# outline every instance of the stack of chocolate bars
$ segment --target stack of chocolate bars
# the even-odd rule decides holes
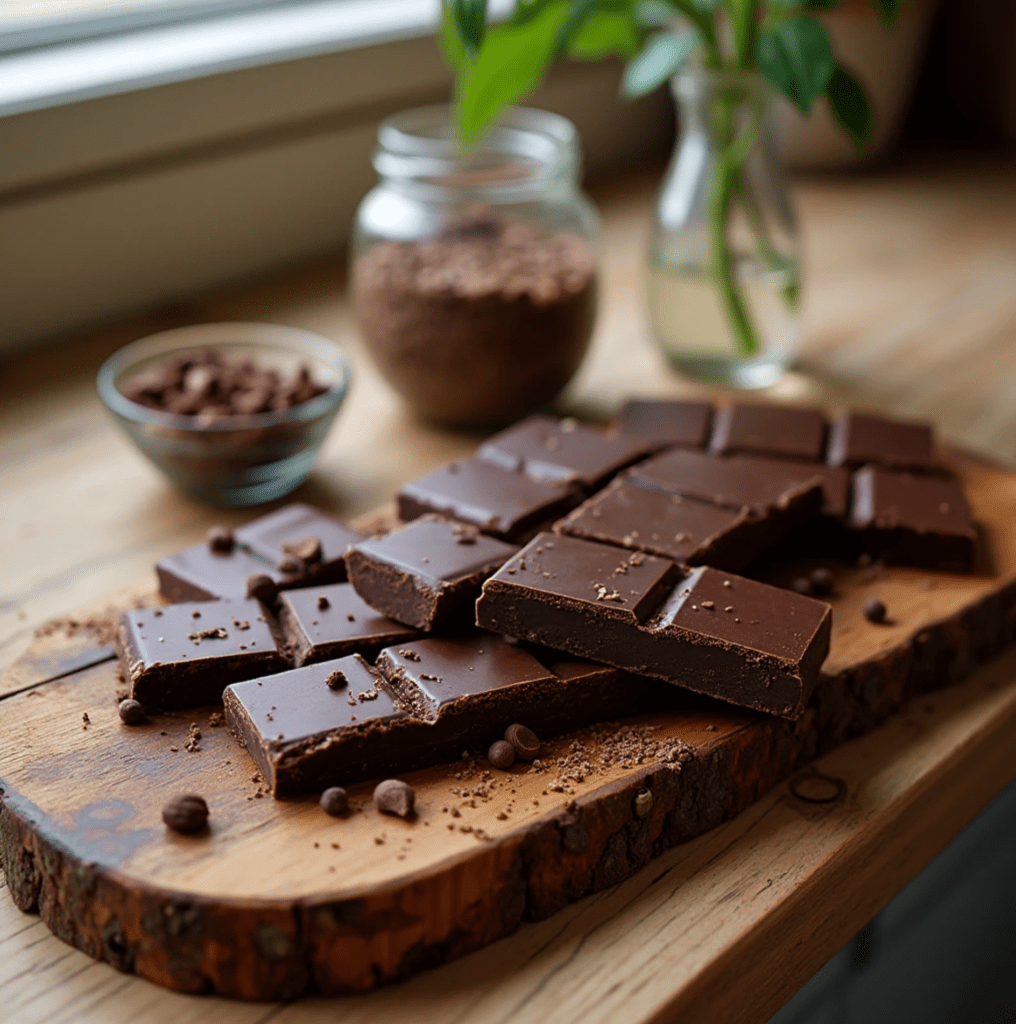
[[[531,417],[485,442],[472,459],[458,461],[403,486],[397,497],[400,525],[387,534],[367,538],[308,505],[291,505],[163,560],[157,567],[161,593],[174,604],[125,615],[116,642],[133,697],[151,711],[224,701],[228,721],[278,797],[453,760],[464,749],[484,748],[515,720],[547,735],[665,705],[687,690],[763,712],[796,719],[808,702],[829,647],[831,608],[821,600],[752,580],[750,566],[764,554],[807,546],[832,558],[872,557],[965,572],[972,566],[976,535],[962,487],[937,464],[930,427],[845,412],[830,422],[817,410],[736,404],[717,409],[704,403],[635,401],[605,430],[543,416]]]

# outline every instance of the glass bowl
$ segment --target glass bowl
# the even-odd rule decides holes
[[[347,393],[351,376],[350,365],[339,343],[300,329],[275,325],[237,322],[195,325],[147,336],[117,351],[102,365],[97,378],[97,392],[120,426],[140,450],[181,491],[201,501],[220,506],[246,506],[267,503],[292,491],[309,476],[324,440]],[[194,350],[215,350],[227,358],[252,360],[257,366],[290,375],[307,365],[315,381],[330,388],[325,393],[283,411],[224,416],[211,423],[198,423],[196,417],[156,410],[128,399],[119,388],[128,380],[170,361],[175,356]]]

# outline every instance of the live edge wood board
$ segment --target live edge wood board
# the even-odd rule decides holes
[[[39,912],[53,933],[94,957],[172,989],[265,1000],[369,990],[474,950],[513,931],[524,918],[543,918],[589,892],[616,884],[668,847],[688,840],[737,813],[812,758],[878,725],[907,699],[962,679],[1013,641],[1016,622],[1016,474],[954,452],[951,466],[962,476],[985,540],[982,571],[970,577],[891,567],[882,574],[846,565],[837,570],[832,649],[810,707],[796,724],[708,707],[642,716],[625,724],[653,725],[656,737],[682,738],[693,752],[681,765],[652,764],[595,771],[562,793],[547,788],[556,773],[522,765],[484,781],[485,762],[453,764],[404,776],[416,789],[418,814],[412,822],[378,815],[370,800],[370,784],[351,788],[353,811],[343,819],[326,817],[313,798],[278,802],[267,795],[250,758],[224,729],[210,723],[213,708],[154,717],[146,726],[127,728],[118,721],[115,693],[122,686],[112,660],[77,669],[90,655],[80,636],[51,631],[7,672],[0,718],[0,854],[14,900],[22,910]],[[164,800],[182,791],[202,793],[212,807],[212,829],[197,838],[168,834],[159,817]],[[891,622],[876,627],[862,618],[863,603],[876,594],[887,603]],[[550,741],[544,763],[566,753],[574,736]],[[193,722],[202,730],[199,751],[184,748]]]

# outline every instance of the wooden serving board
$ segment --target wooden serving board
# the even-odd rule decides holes
[[[681,738],[692,750],[683,764],[601,765],[602,745],[587,731],[548,742],[543,764],[487,774],[485,761],[467,761],[402,776],[416,789],[418,815],[411,822],[379,815],[370,801],[370,784],[351,787],[353,811],[341,820],[326,817],[313,798],[275,802],[267,793],[248,754],[211,718],[214,708],[156,716],[146,725],[129,728],[118,722],[116,692],[123,687],[112,659],[81,668],[101,645],[55,629],[38,639],[0,684],[0,854],[13,897],[23,911],[38,911],[54,933],[93,956],[172,989],[258,999],[289,999],[312,989],[326,994],[367,990],[475,949],[513,931],[523,918],[542,918],[589,892],[616,884],[669,846],[688,840],[738,812],[816,755],[875,727],[911,696],[963,678],[1011,642],[1016,627],[1016,475],[968,456],[952,455],[985,536],[990,571],[969,577],[898,568],[882,571],[843,566],[837,571],[832,648],[822,680],[805,715],[796,723],[710,709],[641,716],[623,724],[652,728],[654,738]],[[204,795],[212,810],[210,831],[194,838],[168,833],[159,819],[163,802],[184,790]],[[559,758],[576,750],[592,765],[559,787]],[[866,622],[860,609],[872,595],[884,599],[892,621],[879,627]],[[804,779],[806,799],[837,799],[835,783]],[[198,751],[184,747],[193,722],[202,731]]]

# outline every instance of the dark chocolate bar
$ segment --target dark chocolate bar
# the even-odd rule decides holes
[[[338,658],[357,653],[372,659],[382,647],[417,637],[417,632],[380,614],[366,603],[349,583],[312,587],[283,592],[280,596],[277,614],[288,658],[296,666]]]
[[[746,508],[735,509],[639,486],[629,479],[617,479],[554,526],[554,532],[660,555],[688,565],[706,564],[735,571],[750,563],[770,543],[768,525],[759,531],[761,520]]]
[[[716,454],[735,454],[766,455],[802,460],[821,461],[825,448],[825,418],[819,410],[770,405],[753,405],[738,403],[717,409],[709,449]]]
[[[928,471],[936,468],[933,431],[929,424],[906,422],[857,413],[845,412],[834,418],[830,426],[827,460],[831,465],[857,467],[870,463],[890,469]]]
[[[491,437],[477,451],[478,456],[509,470],[522,472],[533,478],[570,481],[589,491],[594,490],[621,469],[657,450],[658,446],[638,436],[619,434],[609,435],[571,419],[560,419],[536,414]]]
[[[638,673],[653,676],[719,699],[790,718],[799,717],[816,683],[829,646],[831,611],[828,605],[800,595],[706,567],[685,570],[670,560],[639,552],[630,554],[608,546],[564,536],[540,534],[486,582],[476,608],[479,626]]]
[[[397,496],[398,514],[405,523],[430,512],[476,526],[483,532],[510,542],[521,541],[541,526],[549,523],[580,502],[584,495],[574,482],[559,480],[539,480],[517,471],[511,471],[484,459],[469,459],[452,463],[403,486]]]
[[[703,449],[708,442],[714,408],[709,404],[701,402],[670,400],[630,400],[621,410],[615,422],[615,427],[620,434],[638,437],[652,443],[659,448],[676,447]]]
[[[265,574],[281,584],[283,577],[271,564],[245,551],[235,548],[231,551],[223,552],[212,549],[208,543],[202,543],[166,557],[157,563],[156,570],[160,593],[173,603],[214,601],[223,598],[244,598],[247,592],[247,581],[252,575]]]
[[[149,710],[162,710],[218,702],[227,684],[283,670],[287,665],[278,651],[267,611],[254,599],[223,600],[137,610],[123,616],[117,628],[115,644],[125,679],[131,686],[131,696]]]
[[[286,587],[321,585],[343,582],[347,579],[344,556],[348,546],[362,539],[362,535],[330,516],[311,506],[300,503],[293,503],[251,521],[235,531],[237,544],[266,561],[283,573]],[[297,558],[287,549],[309,537],[315,537],[321,544],[321,559],[306,563]]]
[[[895,473],[868,465],[854,474],[851,525],[860,532],[863,546],[867,552],[886,560],[946,570],[969,571],[972,567],[977,536],[962,486],[958,481],[930,476]]]
[[[453,522],[433,516],[424,516],[383,537],[362,541],[350,548],[346,558],[350,581],[360,597],[372,607],[398,622],[423,630],[452,626],[473,626],[473,606],[484,580],[516,551],[517,547],[479,533],[475,526]]]
[[[383,651],[374,670],[356,655],[229,687],[224,698],[227,720],[244,742],[276,796],[287,796],[456,760],[464,749],[485,749],[514,722],[526,724],[542,737],[592,722],[643,710],[659,692],[662,685],[589,662],[561,661],[558,654],[547,651],[549,667],[531,653],[496,636],[477,632],[465,638],[420,640]]]

